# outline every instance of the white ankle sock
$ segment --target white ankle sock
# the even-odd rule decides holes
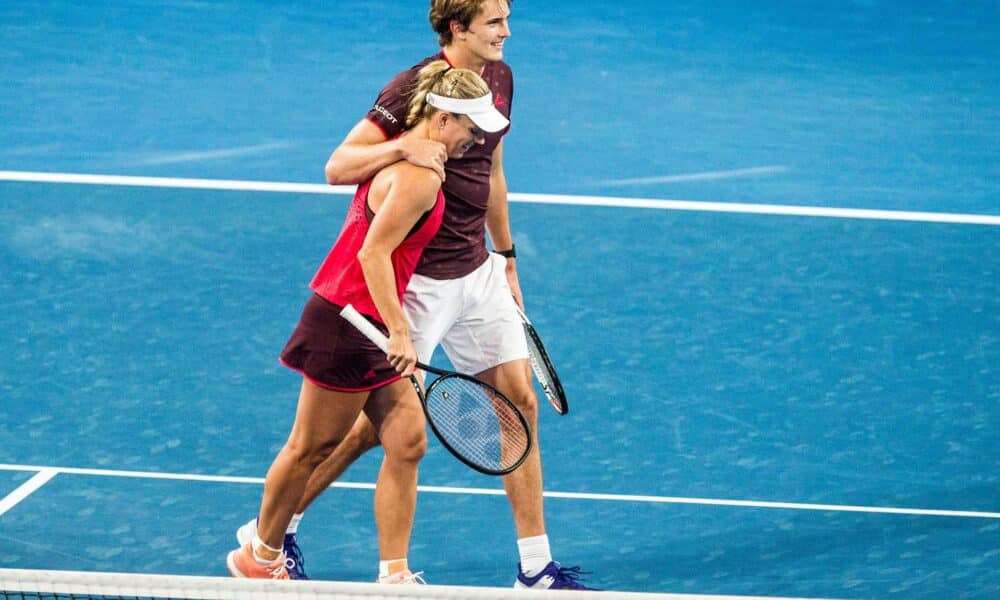
[[[269,565],[280,559],[283,548],[280,547],[276,549],[266,544],[259,536],[255,535],[251,544],[253,556],[254,560],[259,564],[265,565]],[[258,551],[260,549],[264,549],[270,551],[271,553],[278,552],[278,558],[266,559],[261,556]]]
[[[524,574],[530,577],[536,575],[543,570],[548,563],[552,561],[551,552],[547,535],[542,535],[518,539],[517,541],[520,558],[521,570]]]
[[[303,517],[303,513],[295,513],[292,517],[286,530],[286,535],[292,534],[293,535],[297,533],[297,529]]]
[[[379,567],[379,577],[382,578],[390,575],[390,563],[392,566],[392,573],[402,571],[408,569],[407,558],[405,558],[386,560],[380,560]],[[400,569],[398,563],[401,563],[402,569]]]

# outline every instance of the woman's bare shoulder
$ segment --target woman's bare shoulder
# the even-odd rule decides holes
[[[416,191],[436,191],[441,185],[442,181],[433,169],[418,166],[404,160],[392,164],[381,170],[375,177],[375,183],[390,185],[404,184]]]

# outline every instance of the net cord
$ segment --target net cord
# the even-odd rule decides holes
[[[317,581],[278,581],[199,576],[11,569],[0,569],[0,597],[6,597],[7,593],[66,594],[146,598],[174,598],[192,600],[266,600],[373,599],[417,598],[443,600],[566,600],[566,590],[517,590],[510,588],[429,585],[393,586],[368,583]],[[612,597],[617,600],[766,600],[745,596],[718,596],[678,594],[573,591],[572,598],[578,600],[607,600]],[[771,596],[767,600],[782,600]]]

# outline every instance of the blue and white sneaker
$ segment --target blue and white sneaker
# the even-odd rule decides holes
[[[294,580],[308,580],[309,578],[304,569],[304,558],[300,549],[297,543],[295,534],[286,534],[284,537],[283,546],[286,557],[285,566],[290,578]]]
[[[550,561],[541,572],[532,577],[528,577],[521,570],[519,563],[518,567],[519,571],[514,585],[515,589],[557,589],[580,590],[589,590],[596,589],[587,587],[579,582],[580,576],[589,572],[581,571],[579,567],[562,568],[558,562]]]
[[[309,578],[304,569],[304,559],[301,551],[297,543],[295,534],[285,534],[283,542],[283,549],[286,557],[285,566],[290,579],[297,580],[308,580]],[[242,526],[237,530],[236,537],[241,546],[251,544],[257,532],[257,518],[254,518]]]

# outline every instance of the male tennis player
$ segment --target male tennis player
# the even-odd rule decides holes
[[[435,347],[441,343],[457,371],[471,373],[495,386],[516,403],[536,431],[538,403],[532,384],[525,335],[516,305],[522,304],[508,214],[506,182],[502,165],[503,136],[509,129],[486,135],[486,143],[470,149],[461,159],[449,159],[442,145],[407,137],[399,138],[414,77],[423,65],[441,57],[453,66],[479,72],[490,88],[496,108],[509,118],[513,91],[512,71],[502,60],[504,43],[509,36],[509,0],[430,0],[429,19],[443,50],[393,78],[379,95],[373,108],[350,132],[325,165],[330,185],[362,182],[383,167],[401,160],[434,169],[446,176],[442,186],[448,206],[439,232],[428,245],[404,295],[404,307],[419,360],[429,362]],[[520,561],[514,584],[515,588],[587,589],[577,581],[579,568],[564,568],[553,560],[544,521],[541,462],[536,438],[532,452],[518,470],[504,477],[504,485],[514,517]],[[371,424],[361,415],[347,438],[314,473],[286,535],[285,548],[293,562],[291,576],[304,578],[300,553],[295,538],[298,522],[305,508],[362,454],[380,443]],[[241,540],[253,536],[256,521],[250,521],[237,532]],[[486,249],[485,232],[500,251],[493,255]]]

